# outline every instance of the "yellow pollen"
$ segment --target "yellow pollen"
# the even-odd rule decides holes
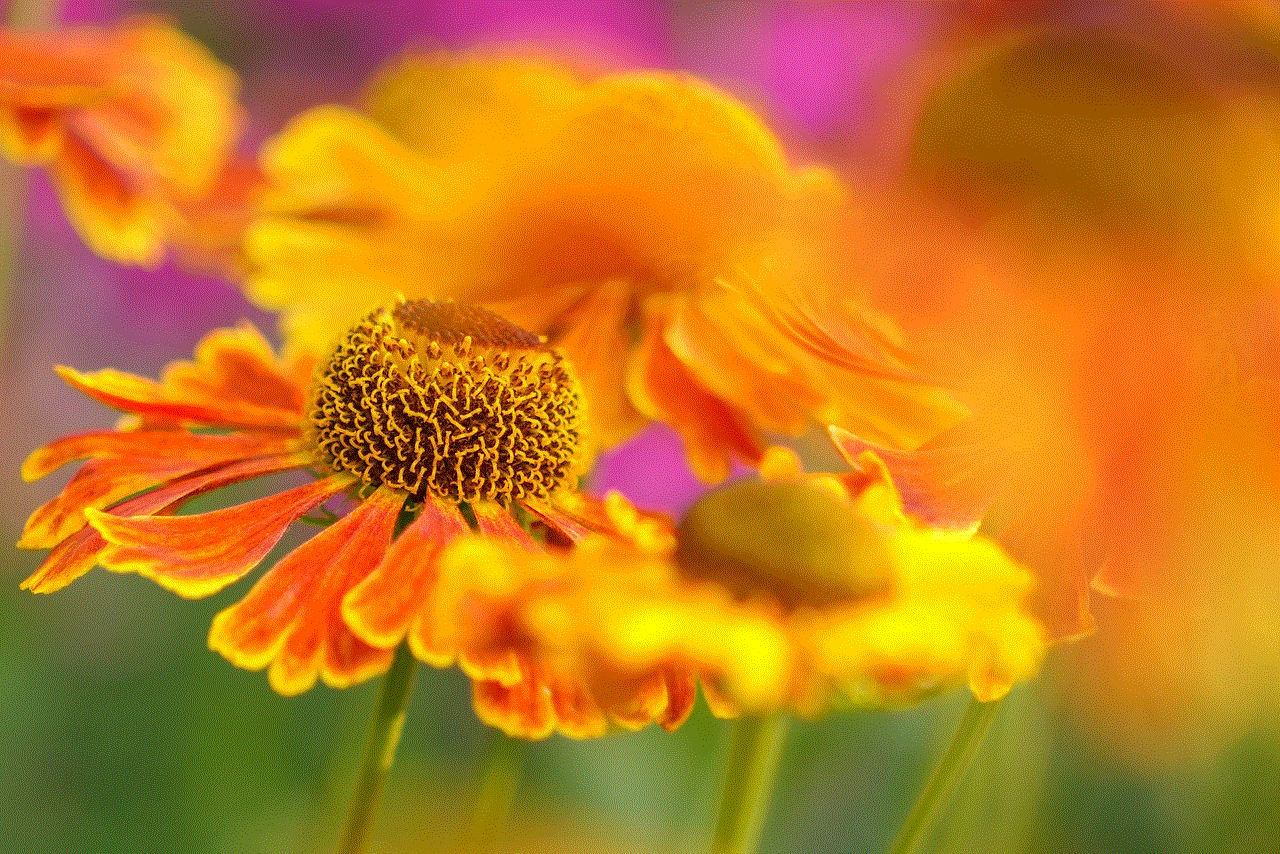
[[[567,362],[536,336],[483,309],[457,303],[402,300],[391,308],[380,308],[349,331],[321,371],[314,388],[311,415],[314,440],[321,457],[335,470],[354,473],[370,485],[396,487],[419,499],[434,496],[460,502],[495,500],[504,504],[530,497],[544,497],[572,476],[577,453],[579,389]]]

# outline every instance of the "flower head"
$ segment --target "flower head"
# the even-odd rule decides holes
[[[33,480],[76,458],[88,460],[62,493],[32,515],[20,546],[54,550],[24,586],[37,592],[55,591],[99,563],[118,572],[137,572],[186,597],[208,596],[242,577],[263,560],[292,525],[317,508],[335,514],[329,526],[279,560],[242,599],[215,617],[209,644],[239,666],[270,669],[270,683],[283,694],[300,693],[320,678],[334,686],[347,686],[387,668],[393,646],[406,637],[420,657],[441,665],[455,660],[459,630],[433,621],[440,549],[468,531],[528,549],[541,548],[515,519],[537,519],[551,542],[568,542],[596,526],[589,501],[573,494],[578,426],[576,381],[564,360],[536,337],[483,310],[459,305],[401,301],[366,316],[313,372],[311,360],[284,361],[249,327],[213,333],[199,346],[195,361],[174,363],[159,383],[111,370],[90,374],[58,369],[73,386],[130,415],[119,429],[63,439],[31,454],[22,473]],[[192,515],[175,513],[195,494],[264,475],[306,469],[317,475],[302,484],[244,504]]]
[[[411,57],[383,74],[372,87],[366,116],[329,106],[306,113],[266,147],[261,164],[272,182],[246,238],[250,295],[283,313],[290,333],[321,347],[341,332],[347,318],[396,292],[475,303],[547,338],[578,368],[589,417],[585,451],[622,440],[647,419],[666,420],[682,435],[695,470],[710,480],[724,477],[731,457],[758,458],[760,429],[799,431],[817,416],[898,446],[914,447],[954,420],[958,408],[912,370],[894,328],[861,299],[848,249],[855,223],[849,190],[826,169],[791,169],[772,134],[749,109],[727,95],[689,77],[652,72],[589,77],[548,61],[512,58]],[[811,317],[847,300],[849,346],[836,348]]]
[[[210,211],[205,201],[236,189],[238,172],[227,163],[241,123],[234,75],[199,45],[160,21],[141,17],[109,30],[88,28],[49,32],[0,31],[0,151],[18,163],[48,165],[69,216],[90,248],[115,261],[152,266],[160,262],[167,240],[177,233],[195,241]]]
[[[678,674],[696,674],[717,714],[788,707],[809,715],[839,704],[877,705],[907,702],[962,682],[982,700],[994,699],[1035,670],[1044,651],[1043,629],[1024,609],[1031,576],[989,540],[933,531],[908,520],[889,481],[870,456],[864,462],[872,475],[805,476],[792,456],[775,450],[765,458],[766,481],[731,485],[696,504],[674,532],[640,516],[616,497],[611,499],[612,533],[589,536],[567,553],[523,553],[499,543],[468,539],[452,545],[441,562],[442,573],[468,580],[469,590],[459,601],[483,602],[486,620],[474,638],[522,638],[545,670],[585,685],[594,704],[635,702],[638,688]],[[502,579],[488,588],[477,579]]]

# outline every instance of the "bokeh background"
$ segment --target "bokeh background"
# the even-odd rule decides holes
[[[869,185],[892,183],[926,82],[943,73],[956,50],[1025,27],[1112,27],[1189,59],[1193,71],[1229,93],[1244,93],[1260,127],[1274,133],[1280,42],[1268,7],[1241,3],[1238,16],[1175,3],[761,3],[250,0],[238,3],[15,2],[14,14],[62,24],[107,23],[136,12],[164,14],[239,72],[250,122],[246,151],[311,104],[353,101],[369,73],[407,48],[450,49],[534,44],[612,65],[683,70],[710,80],[751,103],[775,126],[796,162],[832,160]],[[262,675],[238,671],[204,646],[211,616],[243,594],[246,582],[205,601],[185,602],[140,578],[96,571],[54,596],[35,596],[17,590],[41,555],[7,550],[0,590],[0,846],[16,852],[306,852],[331,850],[349,793],[377,685],[279,698]],[[1280,742],[1273,710],[1243,687],[1216,680],[1196,702],[1177,706],[1157,691],[1125,691],[1124,670],[1106,632],[1128,606],[1100,602],[1098,636],[1055,650],[1039,678],[1014,690],[964,784],[926,842],[934,850],[1022,852],[1251,852],[1280,850]],[[152,376],[213,328],[248,318],[270,332],[274,323],[225,281],[168,264],[156,272],[122,268],[93,257],[67,225],[45,176],[0,164],[0,277],[4,297],[0,363],[0,528],[13,543],[29,511],[59,490],[69,473],[24,485],[16,472],[28,450],[59,436],[109,425],[114,415],[55,381],[50,365],[118,368]],[[728,729],[701,709],[674,735],[655,729],[583,743],[555,737],[531,747],[503,851],[699,851],[712,823]],[[793,724],[761,851],[870,852],[886,849],[968,700],[955,692],[903,711],[843,712]],[[448,851],[491,734],[476,722],[458,672],[423,672],[375,836],[376,851]],[[655,428],[602,462],[598,483],[620,488],[642,505],[679,509],[703,488],[684,469],[669,434]],[[1174,659],[1165,663],[1171,682],[1184,682]]]

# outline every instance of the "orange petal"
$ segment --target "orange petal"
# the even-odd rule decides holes
[[[148,417],[179,420],[214,426],[298,429],[302,417],[297,411],[213,398],[174,396],[157,382],[112,369],[104,369],[88,375],[59,365],[54,370],[72,386],[111,407]]]
[[[580,739],[595,738],[604,735],[608,729],[608,720],[601,708],[588,693],[584,685],[574,680],[560,679],[554,681],[548,686],[551,701],[557,720],[557,730],[567,737]]]
[[[288,528],[308,511],[349,487],[354,479],[348,475],[337,475],[231,508],[187,516],[141,516],[125,517],[89,510],[90,522],[111,545],[101,556],[101,565],[116,572],[135,572],[186,598],[199,598],[213,594],[253,569],[275,546]]]
[[[513,687],[525,679],[530,678],[527,663],[513,648],[498,648],[500,649],[469,650],[460,654],[458,658],[459,668],[476,682],[487,681],[496,683],[504,687]]]
[[[984,442],[970,423],[952,429],[914,451],[900,451],[864,441],[838,426],[829,427],[830,436],[845,460],[855,469],[864,470],[860,457],[870,451],[883,461],[908,514],[934,527],[970,529],[979,524],[1006,484],[1009,461],[998,453],[996,445],[988,436]]]
[[[152,267],[158,266],[163,257],[165,242],[165,215],[158,197],[145,191],[123,175],[97,152],[75,137],[68,137],[53,165],[54,177],[66,211],[87,245],[104,257],[121,263]]]
[[[244,461],[228,465],[166,485],[111,508],[118,516],[147,515],[170,509],[193,495],[239,481],[307,465],[310,459],[293,456],[277,456]],[[96,530],[87,527],[81,529],[54,548],[40,568],[23,582],[21,587],[36,593],[50,593],[62,588],[90,570],[98,562],[98,555],[107,543]]]
[[[405,494],[383,487],[374,492],[349,514],[291,553],[261,578],[243,600],[215,616],[209,638],[210,647],[245,669],[259,669],[271,664],[269,676],[272,687],[281,694],[297,694],[309,689],[320,675],[331,685],[345,685],[374,674],[389,664],[391,651],[380,654],[364,650],[341,620],[341,601],[345,594],[374,570],[386,553]],[[347,645],[361,652],[352,655]]]
[[[591,533],[606,530],[606,526],[594,524],[589,520],[546,502],[536,499],[522,499],[521,505],[536,516],[553,532],[561,536],[569,543],[579,542]]]
[[[662,309],[655,306],[650,313],[644,340],[632,358],[627,377],[628,393],[640,411],[673,427],[681,435],[692,468],[698,476],[710,482],[722,480],[729,472],[729,457],[736,455],[747,460],[755,460],[760,454],[759,444],[741,416],[697,382],[663,340],[665,321]]]
[[[478,502],[471,506],[476,518],[478,532],[487,537],[521,546],[530,551],[541,551],[540,547],[516,521],[507,510],[496,504],[485,502]]]
[[[1030,600],[1031,610],[1044,625],[1050,642],[1073,640],[1091,634],[1097,627],[1091,611],[1089,581],[1103,561],[1102,547],[1087,515],[1073,512],[1068,508],[1055,508],[1056,513],[1038,512],[1023,507],[1019,516],[1004,529],[996,539],[1014,559],[1031,570],[1038,584]]]
[[[657,723],[668,731],[673,731],[686,721],[696,703],[697,691],[696,678],[689,672],[668,671],[664,674],[668,701],[665,712],[657,718]]]
[[[180,399],[234,401],[266,408],[298,413],[304,412],[306,405],[304,389],[276,355],[271,346],[255,327],[246,322],[233,329],[219,329],[208,334],[197,345],[193,361],[176,362],[165,370],[161,383],[166,391]]]
[[[670,704],[665,673],[655,672],[628,683],[622,689],[614,691],[607,704],[608,711],[613,720],[625,729],[638,730],[657,720],[664,718]]]
[[[205,435],[178,431],[140,430],[131,432],[105,431],[66,437],[34,451],[23,464],[21,472],[24,480],[33,481],[43,477],[67,463],[78,459],[93,458],[204,459],[213,461],[286,452],[296,440],[282,440],[278,435]]]
[[[485,724],[498,728],[510,736],[528,739],[543,739],[555,730],[557,719],[556,710],[547,687],[528,663],[523,662],[525,677],[509,687],[495,681],[473,681],[473,702],[477,715]]]
[[[424,503],[419,516],[400,534],[376,569],[344,597],[342,608],[344,618],[355,634],[368,643],[381,647],[393,647],[407,634],[436,577],[435,561],[439,553],[448,543],[471,530],[455,505],[429,497]],[[429,660],[422,653],[419,658]],[[415,655],[421,651],[415,647]]]
[[[129,496],[222,462],[286,450],[296,442],[265,439],[191,436],[188,446],[194,454],[190,457],[145,456],[92,460],[80,469],[60,494],[36,510],[28,520],[18,545],[22,548],[50,548],[86,524],[84,510],[102,508]],[[65,447],[54,454],[68,452]]]

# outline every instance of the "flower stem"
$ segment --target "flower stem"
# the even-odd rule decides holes
[[[483,774],[471,805],[468,824],[460,841],[459,851],[487,854],[495,849],[495,845],[505,827],[514,802],[527,752],[527,743],[496,730],[491,733],[485,756]]]
[[[758,843],[786,733],[787,718],[781,713],[739,719],[735,721],[730,756],[712,848],[712,854],[752,854]]]
[[[939,804],[954,783],[960,778],[990,725],[1000,701],[982,703],[974,698],[966,710],[949,747],[935,768],[928,782],[918,798],[890,854],[911,854]]]
[[[392,764],[405,719],[407,706],[417,671],[417,663],[406,645],[402,643],[397,649],[390,669],[383,680],[381,692],[366,747],[355,792],[339,849],[340,854],[362,854],[366,851],[369,831],[387,774]]]

